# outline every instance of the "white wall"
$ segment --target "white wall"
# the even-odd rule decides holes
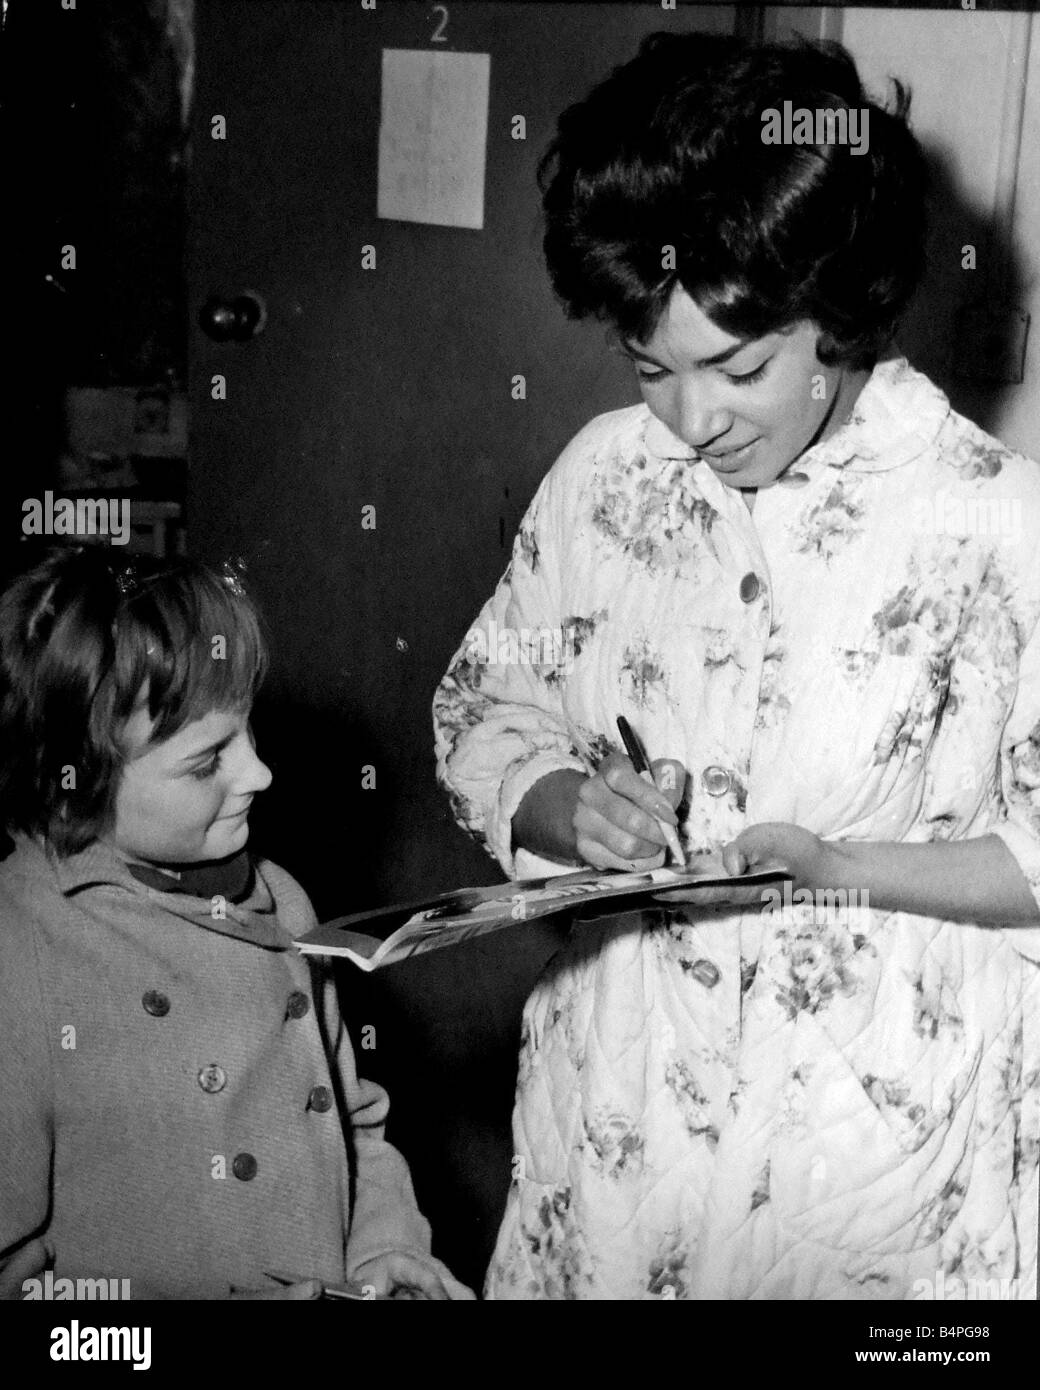
[[[910,358],[948,391],[956,407],[1015,448],[1040,460],[1040,141],[1040,17],[950,7],[948,11],[802,7],[795,11],[771,10],[767,34],[782,34],[792,27],[814,37],[837,37],[850,49],[873,96],[884,97],[892,74],[910,85],[913,95],[910,123],[929,153],[938,156],[950,179],[950,195],[940,194],[934,209],[927,281],[899,339]],[[998,386],[959,379],[953,374],[957,309],[963,304],[987,296],[985,232],[992,223],[1006,90],[1016,77],[1012,62],[1017,29],[1031,38],[1013,228],[1014,259],[1017,277],[1013,301],[1032,314],[1023,385]],[[961,247],[978,243],[979,269],[973,272],[961,268]]]

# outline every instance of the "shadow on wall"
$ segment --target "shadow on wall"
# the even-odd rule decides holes
[[[385,798],[374,796],[362,815],[358,805],[359,763],[355,749],[365,746],[365,732],[352,716],[343,711],[315,709],[275,691],[260,690],[252,720],[259,755],[272,771],[273,785],[257,798],[250,817],[251,848],[280,864],[302,882],[322,920],[377,905],[379,898],[377,868],[392,853],[380,808]]]
[[[250,819],[252,849],[273,859],[302,882],[322,920],[473,883],[502,882],[503,874],[497,863],[454,823],[447,796],[436,784],[432,723],[428,712],[435,680],[424,700],[424,740],[415,751],[414,765],[400,761],[401,750],[385,747],[385,726],[366,716],[364,700],[355,697],[341,707],[317,705],[292,693],[290,677],[284,672],[259,692],[252,719],[258,752],[273,774],[272,786],[257,798]],[[376,788],[363,787],[363,767],[375,768]]]
[[[512,1175],[511,1113],[516,1082],[522,1007],[540,973],[565,939],[566,927],[536,921],[366,976],[347,963],[337,969],[337,980],[361,1075],[385,1085],[392,1102],[387,1134],[408,1159],[420,1207],[433,1226],[435,1251],[463,1281],[479,1288],[492,1250]],[[308,891],[322,919],[388,900],[387,877],[397,862],[394,793],[389,785],[376,794],[360,792],[357,748],[369,746],[372,729],[353,711],[308,708],[275,688],[259,696],[253,721],[258,751],[275,776],[271,790],[258,798],[251,819],[251,845],[293,873]],[[466,848],[463,832],[454,826],[431,827],[425,806],[437,805],[438,818],[449,819],[446,797],[435,786],[432,766],[409,832],[420,837],[455,834]],[[501,871],[475,846],[471,847],[483,881],[501,881]]]
[[[990,433],[999,433],[999,419],[1015,385],[988,380],[969,367],[959,375],[959,362],[988,361],[985,342],[966,340],[959,331],[960,314],[969,304],[997,313],[1002,305],[1027,304],[1022,265],[1012,246],[1002,243],[991,214],[968,202],[962,185],[955,178],[951,161],[932,149],[924,149],[929,178],[927,260],[925,278],[897,334],[897,344],[913,365],[931,377],[949,396],[953,408]],[[1001,286],[987,267],[1007,265],[1007,283]],[[974,248],[976,269],[965,269],[966,248]]]
[[[392,1100],[387,1135],[409,1161],[419,1205],[433,1227],[434,1251],[465,1282],[479,1290],[493,1248],[512,1177],[511,1114],[516,1083],[522,1008],[534,982],[564,941],[565,929],[546,922],[533,922],[369,975],[345,965],[336,976],[360,1074],[385,1086]]]

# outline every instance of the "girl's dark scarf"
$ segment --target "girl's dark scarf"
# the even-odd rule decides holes
[[[147,886],[160,891],[209,898],[220,896],[233,903],[244,901],[254,889],[254,870],[248,850],[244,849],[226,859],[201,863],[163,865],[131,862],[127,865],[131,874]]]

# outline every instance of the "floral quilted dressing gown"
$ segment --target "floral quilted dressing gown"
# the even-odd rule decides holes
[[[529,787],[558,768],[592,770],[619,745],[615,716],[625,713],[653,757],[681,759],[693,784],[681,835],[690,852],[720,848],[748,824],[794,822],[825,838],[914,842],[1000,835],[1040,900],[1040,470],[961,418],[928,380],[899,359],[876,367],[846,425],[801,457],[785,479],[758,493],[754,513],[642,405],[600,415],[577,435],[544,480],[522,524],[508,569],[453,660],[434,701],[439,774],[460,824],[483,841],[511,877],[556,869],[511,845],[511,818]],[[1035,1298],[1040,1130],[1040,928],[977,926],[873,909],[860,903],[775,909],[672,906],[575,925],[525,1007],[514,1125],[515,1175],[485,1290],[489,1298],[885,1299],[995,1296]],[[531,651],[538,633],[559,627],[572,641]]]

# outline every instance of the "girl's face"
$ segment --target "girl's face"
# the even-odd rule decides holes
[[[624,342],[625,351],[635,362],[643,397],[652,412],[679,438],[698,452],[727,486],[749,489],[770,486],[808,447],[829,437],[845,421],[870,372],[821,365],[816,355],[817,327],[808,320],[758,339],[740,339],[716,326],[681,288],[675,290],[652,338],[643,344]]]
[[[140,702],[123,730],[127,757],[116,796],[114,825],[106,839],[126,857],[161,863],[191,863],[225,858],[241,849],[248,841],[248,811],[254,795],[270,786],[271,772],[257,756],[248,722],[249,710],[215,711],[183,727],[178,733],[156,745],[149,742],[153,722]]]

